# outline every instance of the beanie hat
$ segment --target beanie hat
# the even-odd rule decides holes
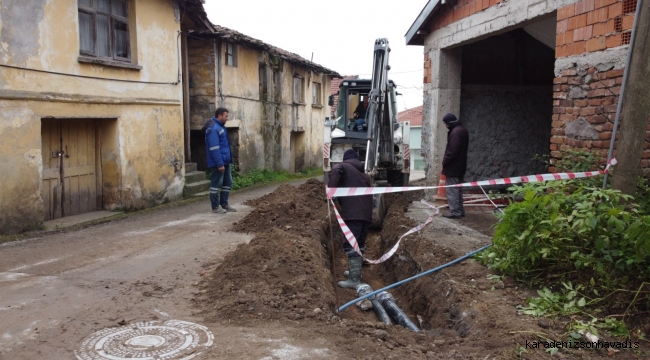
[[[359,159],[359,157],[357,153],[354,149],[348,149],[344,154],[343,159],[344,161],[350,159]]]
[[[453,124],[458,121],[458,120],[455,115],[451,113],[447,113],[443,118],[443,122],[447,124]]]

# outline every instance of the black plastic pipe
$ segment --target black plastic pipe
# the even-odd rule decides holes
[[[381,321],[387,325],[392,325],[393,323],[389,315],[385,309],[382,305],[380,300],[375,296],[368,298],[371,302],[373,306],[373,310]],[[357,288],[357,295],[362,296],[372,292],[372,288],[366,284],[360,284]]]
[[[389,293],[384,291],[377,295],[377,297],[381,302],[385,309],[398,324],[406,328],[419,333],[420,330],[410,318],[395,304],[395,300],[393,296]]]

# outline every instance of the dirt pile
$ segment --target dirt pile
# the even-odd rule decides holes
[[[327,225],[327,200],[325,194],[325,186],[323,182],[311,179],[297,188],[288,184],[282,185],[273,192],[262,197],[243,203],[256,208],[242,220],[233,226],[233,230],[248,233],[259,233],[269,231],[274,228],[282,229],[292,234],[315,239],[320,239],[322,235],[322,226]]]

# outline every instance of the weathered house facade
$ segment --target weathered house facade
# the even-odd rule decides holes
[[[199,169],[206,169],[205,140],[200,130],[208,118],[214,117],[215,108],[224,107],[229,109],[230,119],[227,123],[234,161],[240,171],[246,172],[252,169],[262,169],[283,170],[299,172],[306,168],[322,166],[323,131],[325,118],[331,116],[328,101],[331,79],[339,74],[294,54],[232,30],[215,25],[214,32],[195,32],[188,36],[188,52],[189,96],[192,161],[198,164]]]
[[[103,209],[140,208],[180,197],[183,189],[184,137],[181,67],[181,22],[205,22],[207,18],[199,0],[176,1],[170,0],[37,0],[33,1],[3,0],[0,15],[0,169],[2,183],[0,190],[0,235],[20,231],[51,219]]]
[[[408,45],[424,45],[424,116],[422,133],[422,153],[426,160],[427,180],[437,184],[447,133],[441,118],[448,112],[458,114],[470,133],[467,180],[473,180],[529,174],[546,170],[544,163],[532,160],[536,156],[560,157],[563,149],[580,148],[596,150],[605,160],[611,138],[637,0],[430,0],[405,36]],[[650,135],[647,135],[641,167],[650,168]]]

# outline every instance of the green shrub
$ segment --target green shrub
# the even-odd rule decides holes
[[[501,215],[496,227],[493,242],[494,246],[481,256],[482,261],[492,268],[520,279],[540,283],[554,279],[571,280],[576,285],[597,296],[603,295],[627,284],[639,284],[650,279],[650,215],[646,215],[634,204],[622,204],[621,200],[632,200],[629,196],[622,194],[616,190],[579,186],[577,182],[557,182],[542,184],[528,184],[514,187],[515,194],[523,196],[523,201],[509,205]]]

